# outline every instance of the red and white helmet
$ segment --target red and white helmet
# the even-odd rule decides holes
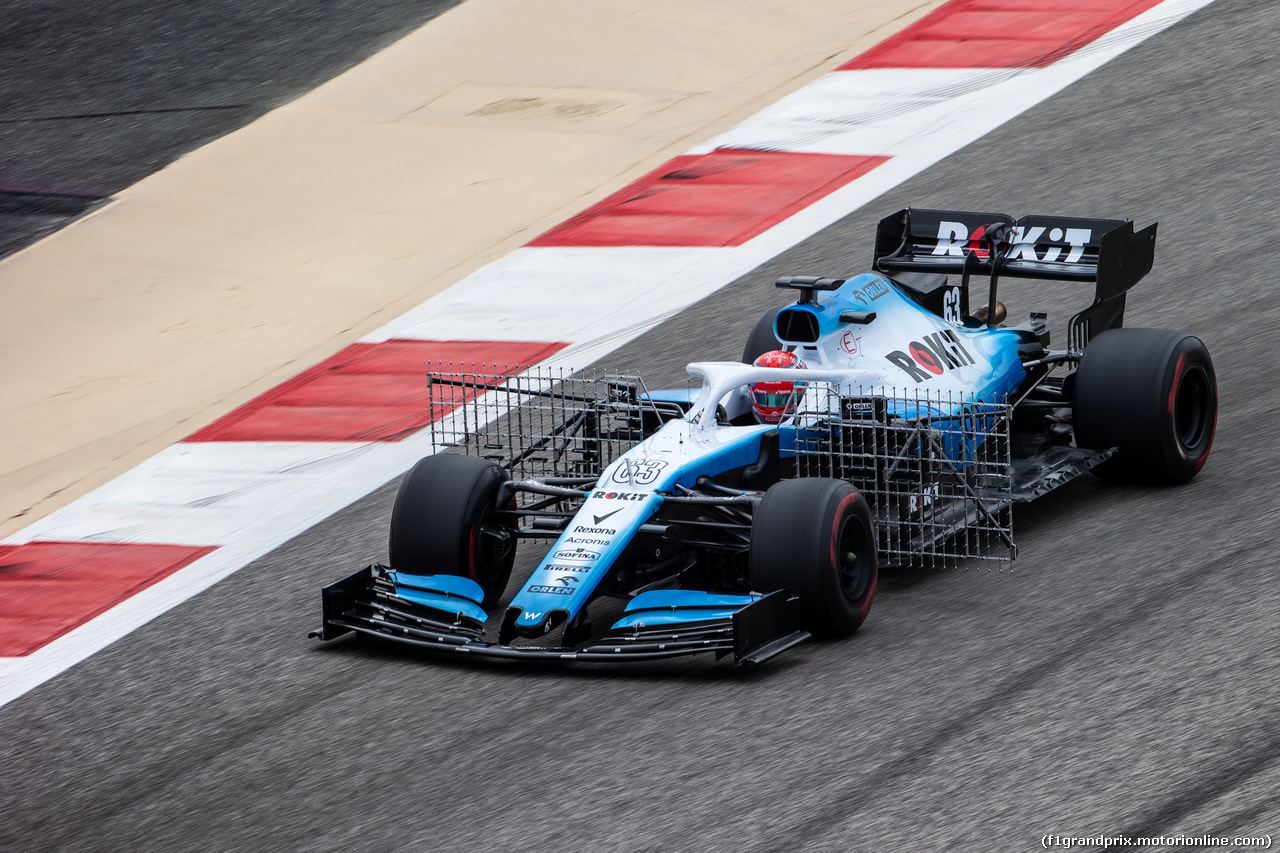
[[[804,383],[785,381],[761,381],[749,385],[753,409],[758,419],[764,423],[776,424],[792,412],[804,393]],[[792,352],[775,350],[765,353],[755,360],[754,366],[760,367],[806,369],[804,362]]]

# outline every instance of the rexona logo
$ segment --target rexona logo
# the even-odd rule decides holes
[[[974,364],[974,359],[954,331],[947,329],[925,336],[922,341],[911,341],[907,352],[895,351],[888,353],[885,358],[909,374],[917,384],[930,379],[956,367]]]
[[[571,532],[575,534],[613,535],[617,533],[616,529],[600,527],[579,526],[574,528]],[[567,544],[570,540],[565,540]]]
[[[558,560],[578,560],[591,562],[600,559],[600,553],[592,551],[580,547],[572,550],[561,550],[554,553],[551,558]]]
[[[569,595],[573,594],[574,590],[570,588],[561,586],[562,587],[539,585],[528,586],[528,591],[532,593],[537,593],[563,595]]]
[[[608,500],[641,501],[645,500],[649,495],[644,493],[596,490],[592,495],[593,498],[599,498]]]

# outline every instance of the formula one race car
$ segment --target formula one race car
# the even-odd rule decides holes
[[[1152,268],[1156,225],[1137,232],[1125,221],[908,209],[881,221],[872,272],[845,279],[793,276],[776,282],[799,293],[796,302],[762,317],[749,337],[742,361],[689,364],[701,388],[650,392],[637,376],[428,370],[437,453],[422,459],[402,481],[391,518],[389,564],[371,566],[323,590],[321,640],[354,632],[434,651],[523,659],[642,660],[706,652],[758,663],[809,637],[848,635],[868,617],[881,567],[1013,559],[1011,509],[1085,473],[1169,483],[1192,479],[1207,459],[1216,426],[1217,395],[1213,363],[1200,339],[1175,331],[1122,328],[1126,292]],[[996,288],[1002,276],[1096,282],[1093,301],[1070,320],[1066,349],[1050,351],[1044,313],[1007,328]],[[502,605],[519,543],[534,540],[552,543],[515,596]],[[974,280],[983,283],[986,299],[975,299]]]

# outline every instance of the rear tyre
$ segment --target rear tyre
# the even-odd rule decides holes
[[[1143,482],[1176,483],[1188,481],[1198,473],[1208,456],[1216,430],[1217,392],[1215,371],[1207,349],[1197,337],[1171,330],[1122,328],[1105,331],[1089,343],[1075,375],[1073,413],[1076,446],[1092,449],[1119,448],[1115,456],[1096,471],[1103,476]]]
[[[780,481],[768,489],[755,512],[750,550],[750,576],[753,587],[761,592],[788,588],[798,597],[803,628],[818,637],[839,637],[853,633],[867,617],[874,597],[878,574],[876,539],[870,510],[860,493],[846,481],[821,478],[805,478]]]
[[[477,582],[484,591],[483,608],[491,610],[505,590],[515,558],[515,540],[510,528],[499,522],[496,516],[499,488],[509,477],[505,470],[491,461],[468,456],[439,455],[422,458],[403,479],[395,501],[390,523],[389,556],[392,569],[410,574],[444,574],[468,577]]]
[[[775,336],[774,330],[776,315],[787,305],[767,311],[760,317],[748,337],[741,361],[746,364],[751,364],[760,356],[767,352],[779,349],[783,346]]]

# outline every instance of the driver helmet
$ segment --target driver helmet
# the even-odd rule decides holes
[[[758,420],[763,423],[776,424],[794,411],[795,407],[804,394],[804,383],[785,381],[759,381],[749,385],[753,410]],[[763,354],[754,361],[753,366],[760,367],[805,369],[805,363],[794,353],[781,350],[774,350]]]

